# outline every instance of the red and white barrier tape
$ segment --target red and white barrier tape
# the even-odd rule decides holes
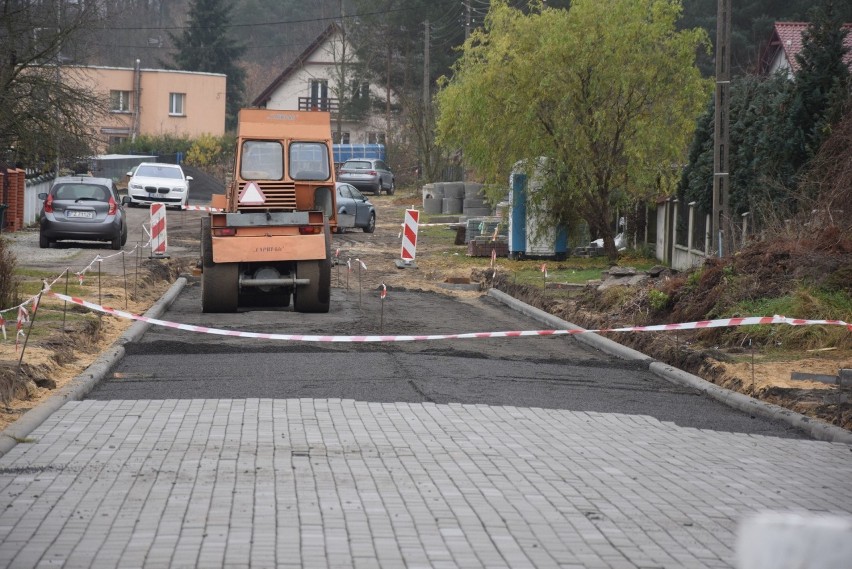
[[[512,331],[424,335],[375,335],[353,336],[283,334],[250,332],[220,329],[194,325],[183,324],[151,318],[91,303],[81,299],[60,294],[53,292],[49,292],[53,297],[101,312],[123,318],[146,322],[156,325],[187,331],[235,337],[306,342],[346,342],[350,343],[423,341],[438,340],[504,338],[553,336],[592,333],[666,331],[754,325],[785,324],[796,326],[807,325],[830,325],[845,326],[852,332],[852,324],[837,320],[808,320],[787,318],[783,316],[734,318],[676,324],[671,324],[592,330],[546,330]]]
[[[216,208],[204,206],[197,206],[185,205],[181,208],[186,211],[199,211],[218,212],[222,212],[225,210],[221,208]]]

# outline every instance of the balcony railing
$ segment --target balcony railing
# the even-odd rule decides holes
[[[298,102],[298,110],[303,111],[324,111],[336,114],[339,110],[339,100],[336,98],[327,98],[299,97]]]

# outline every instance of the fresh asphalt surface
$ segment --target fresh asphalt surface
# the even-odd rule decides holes
[[[458,340],[372,344],[360,343],[277,342],[203,334],[153,326],[140,341],[125,346],[126,354],[113,373],[87,396],[92,399],[300,398],[337,398],[371,402],[452,403],[523,406],[594,412],[645,415],[684,427],[798,438],[804,435],[788,425],[741,413],[691,389],[672,384],[653,374],[642,363],[619,360],[585,346],[572,337]],[[230,315],[207,315],[200,313],[200,288],[196,283],[188,286],[161,319],[190,324],[255,332],[350,335],[379,333],[374,321],[378,305],[374,291],[363,294],[360,308],[357,291],[334,288],[330,315],[300,315],[288,309],[273,311],[253,310]],[[434,293],[391,291],[385,307],[385,334],[442,333],[542,329],[542,324],[515,312],[488,297],[462,302]]]

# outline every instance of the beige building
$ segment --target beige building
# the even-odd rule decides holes
[[[106,151],[115,144],[138,135],[169,135],[194,137],[204,134],[221,136],[225,130],[226,75],[222,74],[153,69],[86,66],[68,66],[62,68],[64,79],[92,89],[109,101],[109,111],[95,127],[93,134],[99,140],[100,151]]]

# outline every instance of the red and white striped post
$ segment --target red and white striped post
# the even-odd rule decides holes
[[[160,203],[151,204],[150,210],[151,220],[151,258],[167,258],[167,245],[166,212],[166,206]]]
[[[409,264],[415,259],[418,228],[419,216],[419,211],[415,209],[407,209],[405,213],[402,241],[401,259],[405,264]]]

